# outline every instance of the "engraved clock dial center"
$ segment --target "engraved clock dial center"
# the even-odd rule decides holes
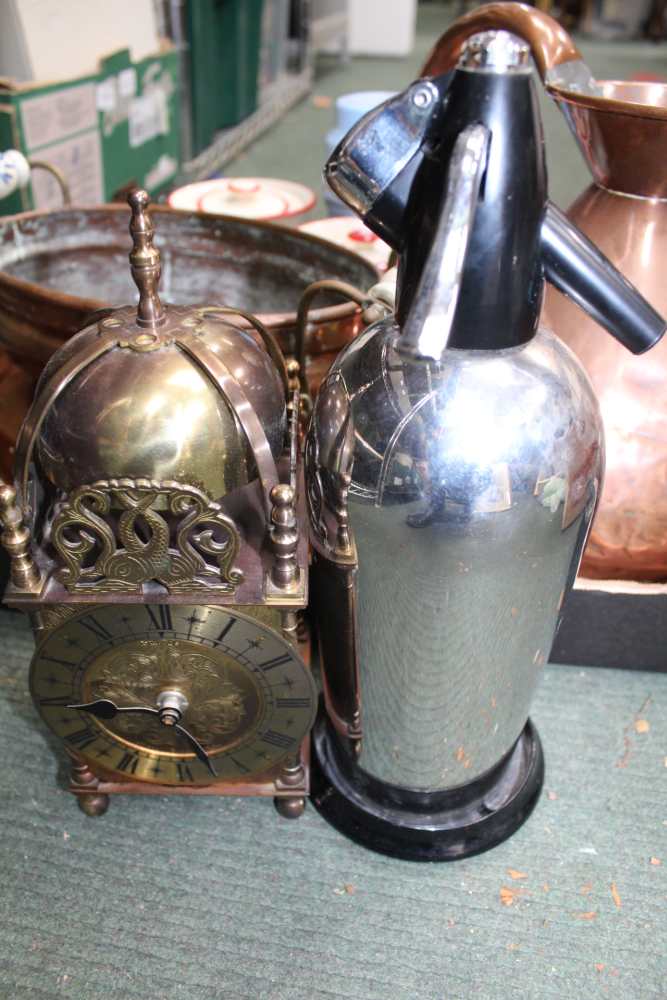
[[[250,671],[226,654],[205,648],[193,640],[169,639],[136,639],[111,648],[99,656],[86,672],[84,691],[86,701],[109,699],[119,707],[139,705],[158,709],[160,713],[153,718],[121,713],[103,725],[117,737],[134,743],[140,736],[141,745],[163,751],[181,753],[183,749],[181,739],[170,729],[183,718],[188,728],[210,754],[233,746],[254,727],[264,708],[263,692]]]

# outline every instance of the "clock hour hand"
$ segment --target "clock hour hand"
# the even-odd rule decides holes
[[[119,708],[113,701],[106,699],[100,699],[93,702],[85,704],[72,704],[67,706],[67,708],[88,712],[98,718],[108,720],[113,719],[118,713],[142,713],[154,716],[159,716],[158,709],[152,709],[142,706],[136,706]]]
[[[100,699],[93,702],[84,704],[73,704],[66,707],[87,712],[100,719],[111,720],[117,715],[126,713],[147,714],[160,719],[164,711],[141,706],[118,707],[115,703],[108,699]],[[214,778],[218,776],[206,751],[191,733],[179,724],[169,721],[168,725],[187,741],[198,758],[207,768]]]

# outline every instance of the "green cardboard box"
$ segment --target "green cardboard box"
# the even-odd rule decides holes
[[[171,46],[159,53],[132,64],[128,49],[116,52],[102,61],[99,73],[71,80],[42,84],[14,84],[10,81],[0,81],[0,149],[18,148],[32,161],[43,161],[58,167],[68,180],[74,205],[89,205],[109,201],[137,184],[155,195],[174,180],[180,165],[180,119],[178,54]],[[6,215],[34,208],[49,209],[62,205],[62,194],[55,179],[46,171],[35,169],[29,186],[0,202],[0,214]]]

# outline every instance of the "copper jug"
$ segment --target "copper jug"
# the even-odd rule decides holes
[[[667,84],[594,80],[572,40],[557,22],[544,13],[521,3],[490,3],[459,19],[440,37],[421,73],[433,77],[453,68],[466,38],[484,29],[506,29],[524,38],[530,45],[535,63],[547,89],[564,115],[593,176],[593,182],[569,207],[567,214],[662,314],[667,310],[667,290],[663,262],[667,247]],[[548,289],[545,304],[546,323],[575,351],[591,378],[601,406],[609,454],[604,490],[582,564],[583,576],[645,580],[667,580],[667,400],[661,389],[667,377],[667,343],[660,344],[649,360],[629,354],[603,332],[600,326],[555,289]]]

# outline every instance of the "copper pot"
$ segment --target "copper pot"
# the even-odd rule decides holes
[[[663,315],[667,313],[667,286],[663,274],[663,260],[667,250],[667,170],[664,163],[667,147],[667,84],[592,80],[573,41],[556,21],[534,8],[518,3],[491,3],[457,20],[440,38],[421,72],[423,76],[437,75],[453,68],[465,39],[478,31],[504,28],[522,37],[530,44],[539,73],[567,121],[595,180],[571,205],[567,213]],[[549,288],[545,303],[545,320],[579,356],[593,382],[603,413],[607,445],[607,467],[604,491],[582,564],[582,573],[588,577],[645,580],[667,580],[667,433],[667,400],[662,389],[667,381],[667,342],[663,342],[646,359],[628,354],[561,293]]]
[[[10,479],[12,471],[14,448],[23,417],[32,402],[35,379],[33,375],[19,367],[6,352],[0,351],[0,478]]]
[[[41,368],[61,343],[84,326],[87,318],[96,310],[134,300],[136,294],[127,274],[127,208],[122,205],[105,205],[93,208],[68,208],[50,212],[33,212],[0,219],[0,473],[8,474],[13,444]],[[151,209],[158,223],[159,238],[163,259],[163,285],[166,299],[182,304],[210,301],[253,310],[276,335],[285,353],[294,352],[298,301],[304,288],[321,275],[331,275],[366,290],[379,279],[375,268],[359,256],[316,237],[277,225],[200,213],[186,213],[165,207]],[[364,325],[359,306],[325,294],[309,317],[309,387],[313,393],[338,352]]]

